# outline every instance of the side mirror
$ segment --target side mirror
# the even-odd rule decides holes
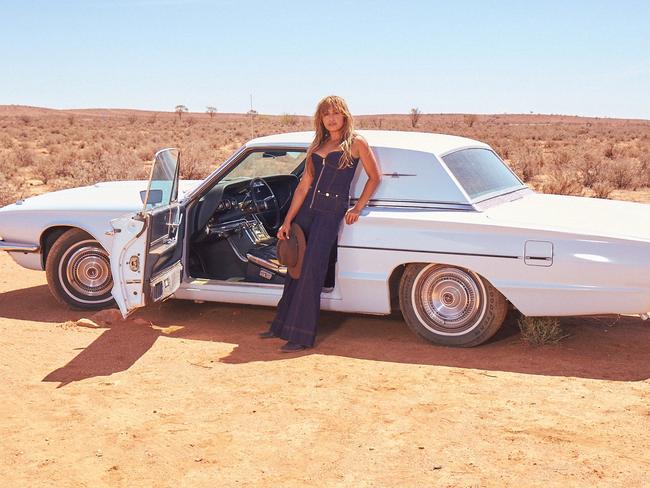
[[[140,197],[142,202],[148,205],[154,205],[162,202],[163,198],[163,191],[160,189],[151,189],[149,192],[148,202],[144,202],[148,191],[144,190],[140,191]]]

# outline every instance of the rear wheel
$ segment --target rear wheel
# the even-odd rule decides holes
[[[46,265],[46,273],[49,289],[59,302],[74,308],[83,309],[99,309],[114,305],[114,301],[111,294],[113,283],[110,267],[109,253],[94,239],[87,233],[78,229],[71,229],[60,236],[52,246],[47,256]]]
[[[485,342],[497,332],[505,318],[507,310],[506,298],[488,282],[474,272],[459,267],[437,264],[412,264],[407,266],[401,279],[399,293],[400,307],[407,325],[420,336],[434,343],[448,346],[471,347]]]

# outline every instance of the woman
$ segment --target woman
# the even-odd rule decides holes
[[[359,219],[359,215],[380,182],[380,174],[377,162],[366,141],[354,132],[352,117],[344,100],[337,96],[328,96],[319,101],[314,118],[315,136],[306,154],[305,169],[294,194],[289,210],[277,234],[278,239],[287,239],[291,223],[295,221],[302,228],[307,241],[299,280],[286,276],[282,298],[278,305],[278,310],[269,330],[259,334],[263,338],[281,337],[288,342],[280,348],[282,352],[298,351],[314,345],[320,309],[320,295],[327,270],[331,251],[337,240],[340,223],[343,217],[347,225],[352,225]],[[349,189],[359,159],[369,178],[356,204],[349,209]]]

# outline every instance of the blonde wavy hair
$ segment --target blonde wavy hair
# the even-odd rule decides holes
[[[338,167],[340,169],[350,167],[354,164],[351,150],[353,141],[356,136],[353,126],[353,118],[344,99],[338,96],[330,95],[321,99],[317,106],[314,117],[315,138],[307,150],[306,159],[308,163],[307,168],[313,175],[313,168],[311,162],[311,155],[324,143],[331,138],[329,132],[325,127],[323,121],[324,114],[331,108],[340,113],[344,116],[344,124],[342,130],[343,137],[340,145],[344,155],[340,159]]]

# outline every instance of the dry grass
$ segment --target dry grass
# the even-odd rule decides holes
[[[173,146],[182,149],[182,178],[202,179],[220,162],[250,138],[280,132],[307,130],[311,128],[311,118],[288,114],[277,116],[234,114],[205,114],[189,113],[180,118],[176,114],[117,110],[58,111],[25,107],[0,107],[0,205],[34,194],[106,180],[146,178],[148,167],[157,149]],[[584,118],[561,116],[508,115],[450,115],[422,114],[418,112],[417,128],[412,128],[412,114],[359,116],[355,120],[357,128],[364,129],[412,130],[453,134],[485,141],[495,149],[523,180],[536,189],[552,193],[581,194],[606,198],[615,191],[617,198],[625,197],[625,192],[650,187],[650,121]]]
[[[521,332],[522,339],[526,342],[534,346],[539,346],[551,343],[556,343],[569,336],[561,328],[559,320],[554,317],[531,317],[523,316],[517,321]]]

